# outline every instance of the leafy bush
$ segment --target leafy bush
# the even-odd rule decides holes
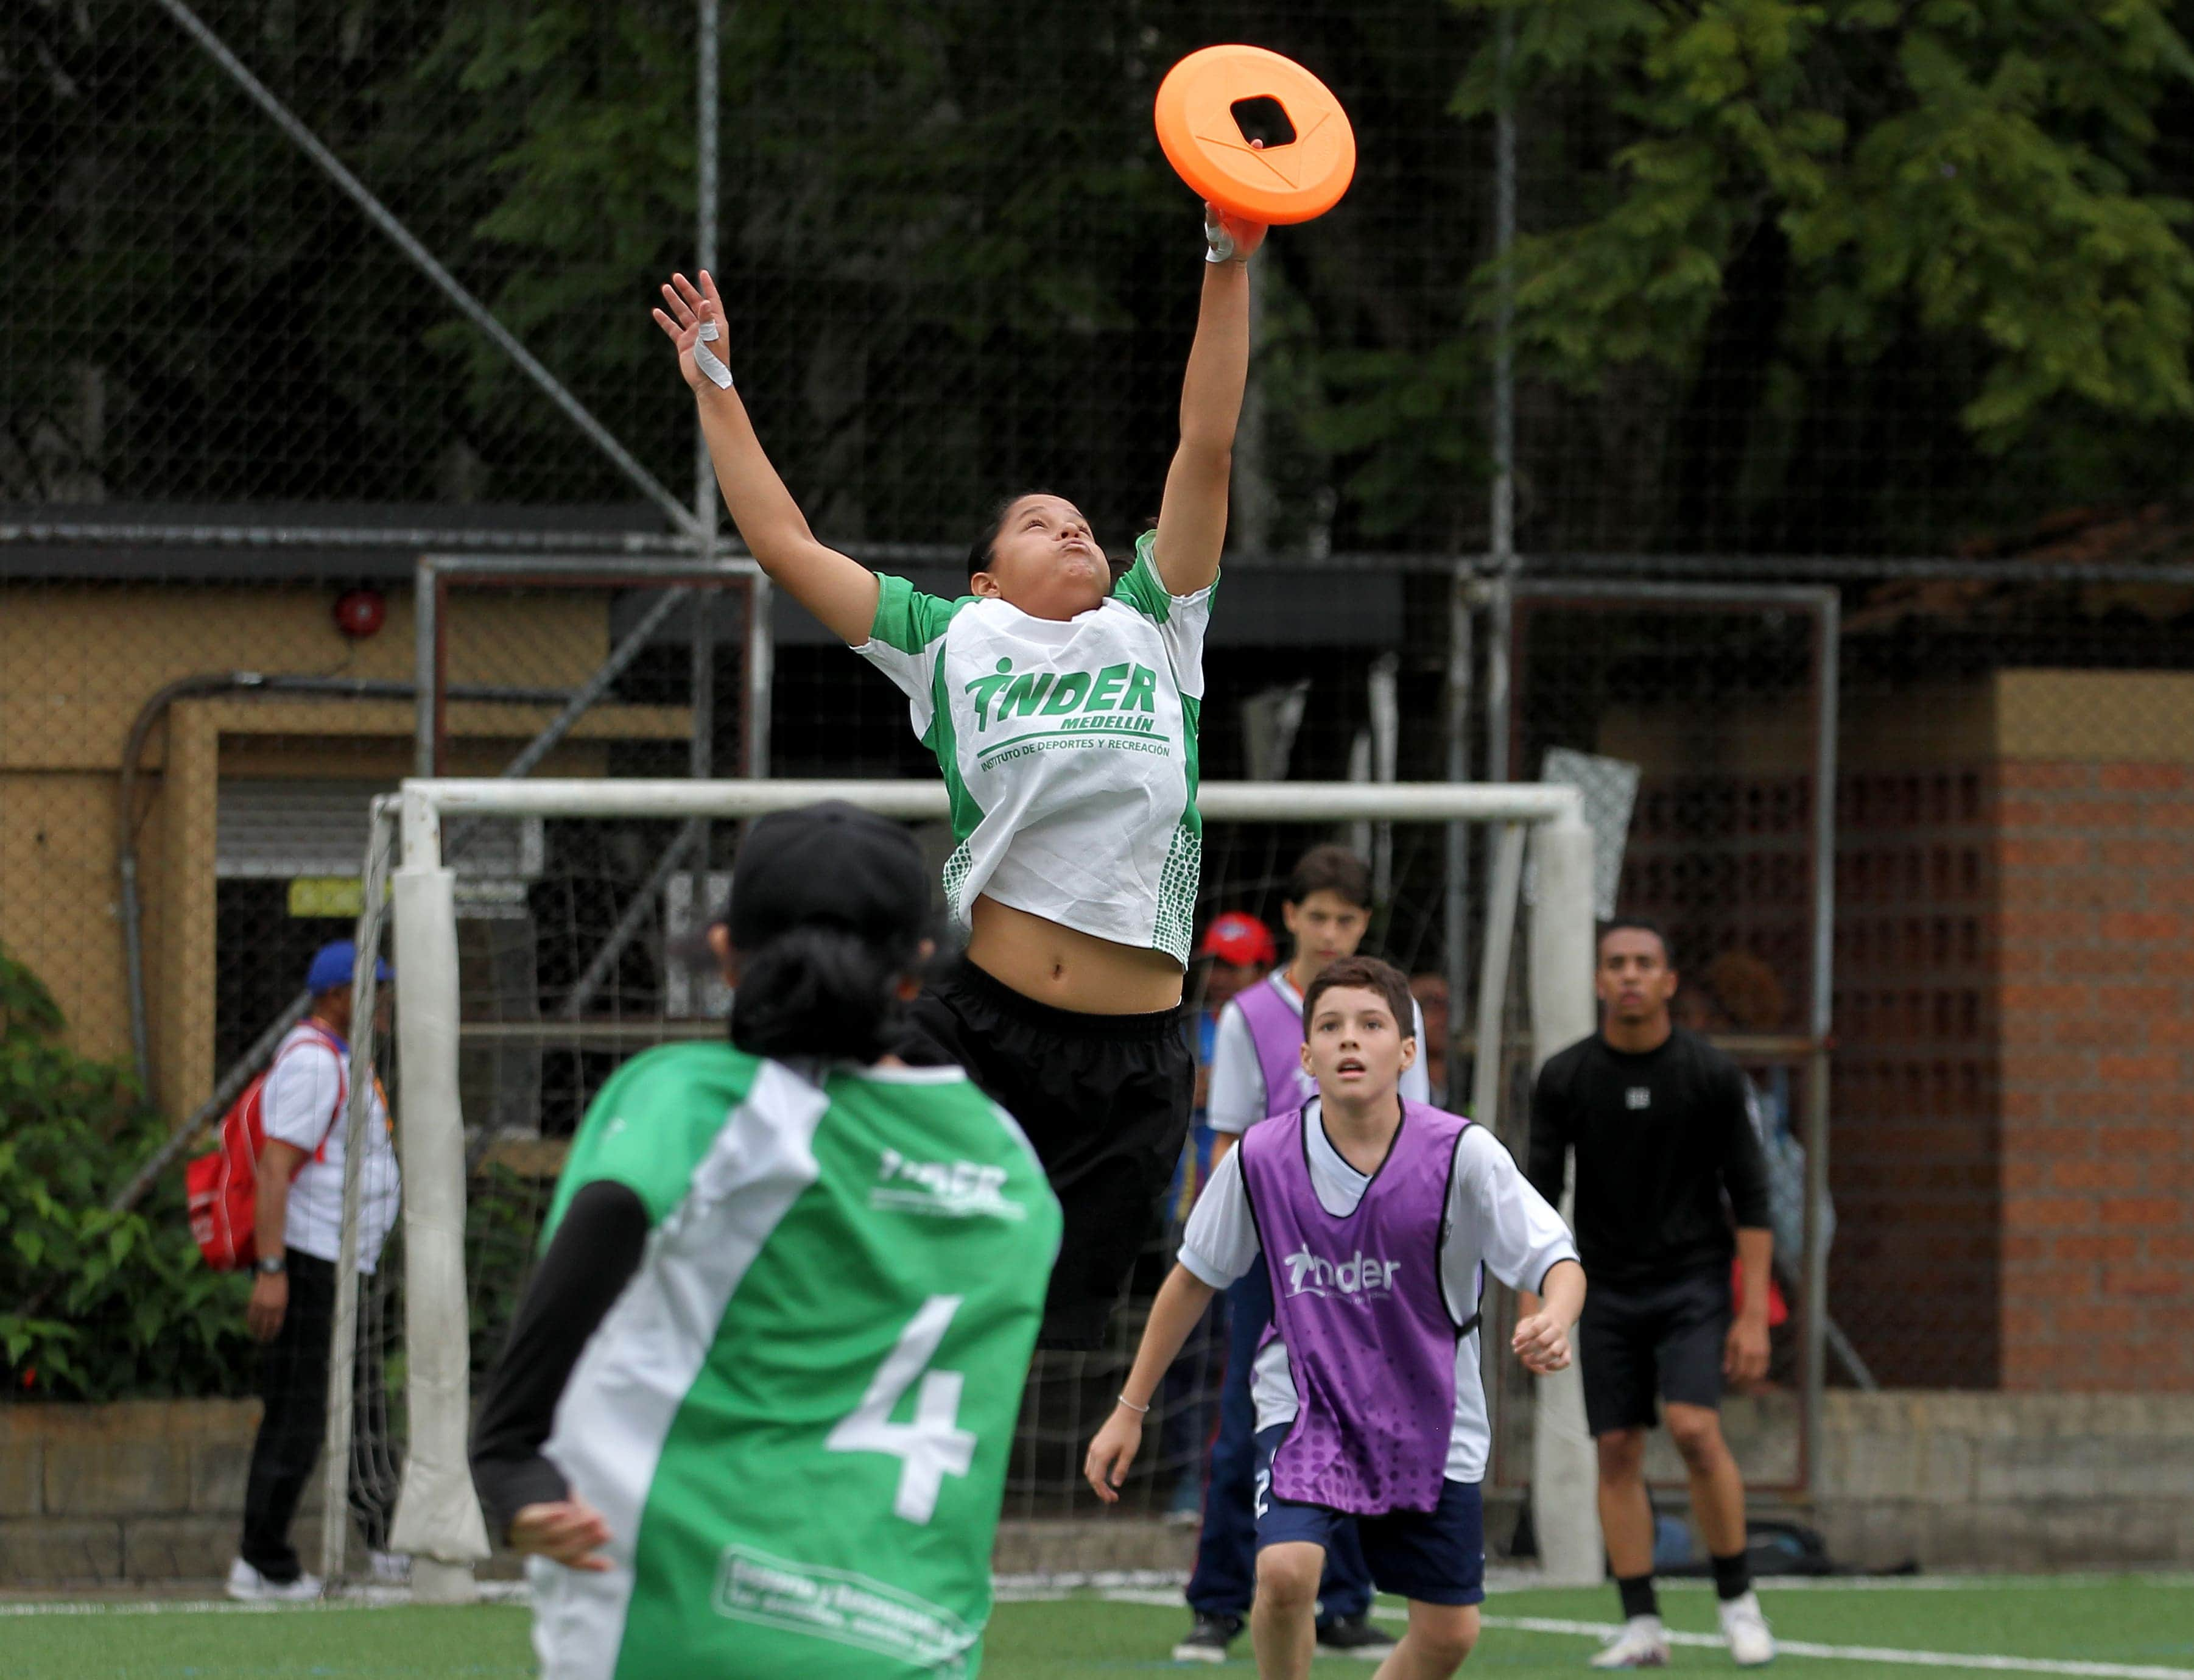
[[[113,1189],[167,1138],[168,1127],[123,1069],[83,1057],[63,1043],[64,1017],[49,992],[30,971],[0,947],[0,1373],[9,1395],[83,1400],[234,1395],[250,1390],[257,1368],[256,1351],[244,1327],[247,1279],[209,1270],[188,1234],[180,1169],[169,1173],[135,1209],[117,1215],[105,1210]]]
[[[540,1227],[554,1190],[554,1182],[491,1162],[471,1176],[468,1188],[466,1261],[468,1290],[470,1349],[474,1383],[480,1383],[499,1356],[537,1258]]]

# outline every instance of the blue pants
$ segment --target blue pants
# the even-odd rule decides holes
[[[1257,1457],[1250,1376],[1257,1346],[1272,1312],[1269,1273],[1261,1260],[1227,1291],[1228,1345],[1218,1434],[1211,1453],[1195,1570],[1186,1591],[1186,1602],[1198,1615],[1247,1618],[1255,1592],[1255,1525],[1253,1496]],[[1373,1599],[1371,1580],[1353,1520],[1335,1525],[1329,1545],[1318,1608],[1319,1621],[1367,1614]]]

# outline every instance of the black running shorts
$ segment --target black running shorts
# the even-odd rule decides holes
[[[901,1052],[910,1062],[956,1064],[1020,1124],[1045,1168],[1064,1213],[1062,1248],[1052,1276],[1039,1345],[1063,1350],[1099,1347],[1140,1252],[1159,1233],[1161,1203],[1182,1150],[1193,1103],[1194,1067],[1178,1011],[1115,1017],[1062,1011],[1029,999],[963,960],[909,1006],[909,1033]]]
[[[1658,1420],[1657,1401],[1718,1408],[1722,1385],[1722,1360],[1732,1314],[1729,1269],[1726,1264],[1712,1270],[1686,1271],[1664,1282],[1640,1286],[1592,1284],[1577,1329],[1577,1345],[1589,1430],[1595,1436],[1615,1431],[1652,1427]]]

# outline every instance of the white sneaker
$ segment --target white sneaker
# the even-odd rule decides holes
[[[1720,1625],[1734,1662],[1743,1667],[1764,1666],[1774,1660],[1776,1647],[1771,1630],[1755,1592],[1749,1591],[1737,1598],[1720,1603],[1719,1608]]]
[[[408,1582],[412,1561],[409,1555],[368,1549],[369,1578],[376,1585],[396,1585]]]
[[[284,1584],[272,1581],[240,1557],[234,1561],[226,1583],[226,1592],[229,1597],[243,1602],[308,1602],[319,1599],[323,1593],[323,1582],[309,1574],[301,1574],[296,1580]]]
[[[1669,1664],[1669,1648],[1663,1622],[1657,1615],[1632,1617],[1588,1662],[1596,1669],[1664,1667]]]

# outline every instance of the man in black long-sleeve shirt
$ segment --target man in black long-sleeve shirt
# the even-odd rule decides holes
[[[1545,1198],[1559,1206],[1570,1153],[1577,1159],[1573,1228],[1594,1287],[1579,1325],[1578,1352],[1588,1425],[1598,1445],[1600,1519],[1627,1621],[1622,1633],[1592,1660],[1596,1667],[1662,1666],[1669,1660],[1652,1580],[1653,1520],[1643,1472],[1646,1436],[1663,1402],[1668,1429],[1687,1467],[1693,1515],[1710,1553],[1730,1650],[1742,1666],[1772,1660],[1774,1644],[1749,1584],[1743,1477],[1721,1435],[1718,1408],[1723,1378],[1744,1385],[1765,1374],[1768,1356],[1769,1205],[1766,1172],[1743,1072],[1705,1041],[1674,1026],[1668,1007],[1678,982],[1663,935],[1649,923],[1618,920],[1600,934],[1596,972],[1603,1029],[1548,1059],[1535,1087],[1527,1177]],[[1732,1310],[1732,1253],[1738,1259],[1743,1298]]]

